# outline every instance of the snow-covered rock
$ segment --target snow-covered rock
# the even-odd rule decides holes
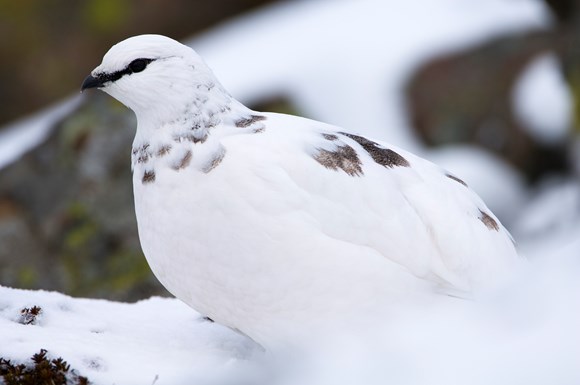
[[[38,145],[50,134],[52,128],[62,119],[68,115],[78,107],[82,99],[77,95],[61,102],[57,103],[42,110],[29,117],[24,118],[10,124],[0,130],[0,168],[4,167],[8,164],[15,161],[26,152]]]
[[[513,90],[512,101],[516,115],[523,125],[537,140],[550,144],[564,140],[572,125],[573,99],[569,86],[564,78],[557,57],[552,54],[545,54],[532,61],[521,75]]]

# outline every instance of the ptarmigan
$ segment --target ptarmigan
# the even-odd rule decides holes
[[[101,64],[83,81],[82,89],[100,88],[136,112],[138,123],[132,150],[133,183],[139,234],[144,253],[155,275],[172,294],[203,314],[268,346],[293,337],[296,332],[317,321],[326,326],[335,320],[378,315],[386,317],[400,304],[432,298],[469,297],[498,283],[518,264],[519,258],[509,234],[481,200],[462,180],[426,160],[388,144],[378,142],[324,123],[288,115],[252,111],[237,101],[225,90],[201,58],[190,48],[162,35],[141,35],[119,42],[106,53]]]

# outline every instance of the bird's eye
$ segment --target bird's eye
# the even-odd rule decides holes
[[[135,59],[128,66],[130,70],[134,73],[143,71],[146,67],[151,61],[152,60],[144,59]]]

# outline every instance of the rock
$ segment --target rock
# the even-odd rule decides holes
[[[133,204],[130,165],[130,150],[136,122],[132,113],[102,93],[92,93],[78,109],[57,124],[43,143],[0,171],[0,284],[14,287],[56,290],[75,296],[100,297],[119,300],[135,300],[155,294],[167,294],[151,273],[139,245]]]

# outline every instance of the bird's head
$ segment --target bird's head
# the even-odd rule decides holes
[[[217,81],[211,71],[196,52],[189,47],[167,37],[159,35],[139,35],[120,42],[112,47],[104,56],[102,62],[84,81],[81,87],[81,92],[89,88],[97,88],[109,94],[133,110],[139,119],[141,115],[155,115],[158,119],[167,120],[183,112],[187,105],[195,102],[199,99],[207,99],[208,90],[217,85]]]

